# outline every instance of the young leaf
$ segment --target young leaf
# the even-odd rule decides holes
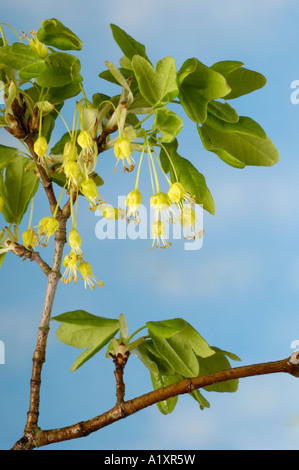
[[[239,121],[239,117],[237,113],[228,103],[224,103],[217,101],[213,100],[208,103],[208,117],[210,113],[211,114],[217,118],[229,123],[236,123]]]
[[[8,164],[18,157],[18,150],[15,148],[8,147],[0,144],[0,171],[4,169]]]
[[[195,122],[202,123],[206,120],[208,103],[213,100],[223,97],[228,94],[231,90],[223,76],[203,64],[195,58],[186,60],[178,73],[179,93],[179,99],[188,117]]]
[[[146,54],[145,46],[138,42],[129,35],[123,30],[119,27],[114,24],[110,25],[112,32],[115,41],[128,59],[132,60],[134,55],[138,55],[148,60],[149,60]]]
[[[186,327],[187,324],[184,319],[178,318],[174,319],[161,321],[152,321],[145,323],[149,330],[150,329],[152,333],[159,337],[164,338],[169,338]]]
[[[1,268],[6,255],[6,253],[2,253],[0,256],[0,268]]]
[[[279,161],[279,154],[274,145],[268,137],[264,138],[257,137],[238,132],[222,132],[211,127],[204,123],[200,128],[198,125],[198,131],[205,149],[216,154],[226,163],[235,168],[243,168],[247,165],[264,166],[271,166]]]
[[[39,74],[36,81],[39,86],[51,88],[61,87],[67,85],[71,83],[79,84],[83,79],[80,73],[81,65],[79,59],[76,57],[67,53],[57,52],[58,53],[53,53],[48,57],[46,62],[47,68]]]
[[[157,336],[149,329],[149,334],[152,339],[155,346],[158,352],[165,360],[173,370],[184,377],[196,377],[199,373],[199,367],[197,359],[195,354],[191,346],[183,342],[174,335],[168,338],[165,338]]]
[[[176,137],[183,127],[183,121],[178,115],[171,111],[167,108],[163,107],[164,108],[159,108],[155,110],[155,118],[153,128],[157,130],[163,134],[159,139],[162,143],[171,143]]]
[[[219,119],[214,115],[208,113],[207,119],[204,125],[207,125],[221,132],[228,133],[236,132],[253,136],[263,139],[266,138],[266,134],[262,127],[258,123],[252,119],[248,117],[242,116],[239,117],[238,122],[234,123],[230,123],[223,120]]]
[[[198,358],[200,371],[200,375],[205,375],[211,373],[229,369],[232,368],[228,360],[224,354],[218,352],[213,355],[209,357],[205,358]],[[207,386],[203,388],[207,391],[224,392],[233,392],[237,391],[238,387],[238,380],[236,379],[226,381]]]
[[[169,147],[164,145],[160,153],[160,158],[163,169],[168,173],[167,169],[170,171],[172,182],[178,181],[182,183],[186,191],[193,197],[194,197],[197,204],[202,204],[203,208],[212,214],[215,214],[215,205],[211,194],[206,184],[204,176],[200,173],[198,171],[190,161],[180,156],[176,151],[174,146]],[[172,164],[168,161],[171,160]]]
[[[185,344],[187,344],[192,347],[193,351],[200,357],[208,357],[216,353],[215,352],[204,339],[190,324],[186,322],[186,327],[180,331],[175,335],[175,338]]]
[[[48,19],[43,21],[39,30],[37,34],[37,38],[42,42],[47,45],[55,47],[61,50],[75,50],[79,51],[82,47],[82,42],[70,29],[65,26],[57,19],[53,18],[54,19]]]
[[[191,393],[190,394],[199,404],[201,410],[203,410],[205,408],[210,408],[210,404],[200,392],[198,389],[196,390],[195,390]]]
[[[135,348],[133,352],[136,357],[139,358],[151,373],[156,376],[161,375],[170,375],[174,374],[174,369],[170,368],[168,364],[159,354],[156,350],[152,340],[146,340],[136,348]]]
[[[5,181],[1,177],[0,186],[0,194],[3,198],[5,202],[2,212],[7,223],[19,225],[26,211],[31,200],[35,194],[38,188],[40,180],[34,173],[33,171],[26,171],[28,166],[32,162],[28,159],[20,155],[7,165],[5,175]]]
[[[239,97],[252,92],[265,86],[266,82],[266,78],[261,74],[257,72],[242,67],[243,64],[239,62],[227,61],[222,61],[213,65],[211,68],[225,76],[226,80],[232,91],[227,95],[225,96],[225,100],[238,98]]]
[[[40,61],[40,58],[36,54],[31,51],[29,47],[24,44],[20,43],[15,43],[10,46],[0,47],[0,63],[5,65],[8,67],[18,70],[36,63]]]
[[[156,67],[156,71],[149,61],[138,55],[134,55],[132,62],[133,67],[140,91],[145,99],[151,104],[157,107],[162,106],[166,104],[178,95],[177,76],[175,63],[173,57],[166,57],[157,62]]]
[[[180,376],[176,374],[172,376],[165,376],[161,375],[157,376],[153,374],[151,374],[151,378],[153,386],[155,390],[171,385],[176,382],[180,380]],[[157,406],[160,412],[165,415],[171,413],[174,409],[176,405],[178,400],[178,396],[175,396],[157,403]]]
[[[77,311],[68,312],[51,318],[51,319],[62,323],[56,332],[56,335],[58,339],[65,344],[79,348],[88,348],[78,358],[72,366],[71,371],[73,371],[77,369],[106,345],[115,335],[119,329],[119,321],[102,317],[96,316],[82,310],[75,310]]]
[[[19,75],[20,79],[25,80],[29,80],[32,78],[36,78],[41,73],[46,70],[47,70],[47,66],[45,61],[44,60],[40,60],[32,64],[30,64],[24,67],[19,71]]]

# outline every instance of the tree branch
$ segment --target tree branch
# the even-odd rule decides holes
[[[217,372],[194,378],[188,378],[163,388],[148,393],[128,401],[123,402],[121,406],[117,403],[112,409],[92,419],[69,426],[57,429],[47,430],[39,430],[34,434],[26,434],[14,446],[12,450],[29,450],[55,443],[83,437],[88,435],[117,421],[134,414],[152,405],[169,398],[183,394],[190,393],[195,390],[201,388],[214,384],[230,380],[275,373],[287,373],[299,378],[299,351],[297,351],[288,358],[279,361],[256,364],[234,368]]]
[[[43,311],[39,327],[36,347],[33,356],[33,365],[30,386],[30,401],[29,410],[27,414],[27,422],[25,428],[25,433],[35,433],[38,428],[38,423],[40,396],[41,378],[42,368],[45,361],[47,341],[49,330],[49,326],[54,299],[57,288],[58,282],[61,276],[60,269],[63,253],[63,249],[66,242],[66,218],[60,216],[60,226],[55,235],[55,245],[52,269],[48,275],[48,282]]]
[[[29,259],[31,262],[34,261],[39,265],[41,269],[47,277],[50,274],[51,270],[50,266],[43,260],[38,252],[25,248],[22,244],[15,243],[15,248],[11,251],[19,257],[24,259],[22,260]]]

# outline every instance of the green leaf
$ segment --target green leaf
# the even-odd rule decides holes
[[[227,61],[220,61],[214,64],[210,67],[213,71],[215,71],[219,73],[225,77],[235,70],[243,66],[244,64],[243,62],[226,60]]]
[[[208,117],[210,113],[211,114],[217,118],[222,120],[223,121],[231,123],[236,123],[239,121],[239,117],[237,113],[228,103],[223,103],[218,101],[214,101],[214,100],[209,102],[208,107]]]
[[[187,324],[183,319],[179,318],[175,318],[175,319],[160,321],[151,321],[146,323],[147,328],[151,330],[152,333],[159,337],[164,338],[169,338],[186,327]]]
[[[195,354],[192,348],[187,344],[181,343],[183,342],[174,335],[168,338],[164,338],[157,336],[149,329],[149,334],[152,339],[156,349],[175,372],[185,377],[196,377],[199,373],[199,367],[197,359]]]
[[[174,383],[175,383],[180,380],[180,377],[176,374],[172,376],[166,376],[160,375],[158,376],[151,374],[152,383],[155,390],[165,387]],[[165,415],[171,413],[174,409],[176,405],[178,400],[178,396],[175,396],[170,398],[166,400],[161,401],[157,403],[157,406],[160,412]]]
[[[139,55],[135,55],[132,60],[132,63],[139,87],[140,91],[145,99],[152,105],[162,106],[172,100],[178,95],[177,76],[175,63],[173,57],[166,57],[157,62],[156,67],[156,71],[149,61]]]
[[[20,43],[15,43],[10,46],[5,46],[0,48],[0,63],[5,65],[8,67],[18,70],[23,69],[23,68],[36,63],[40,61],[40,58],[36,54],[31,51],[29,47],[24,44]]]
[[[60,103],[62,101],[72,98],[76,96],[81,92],[81,88],[80,83],[72,83],[74,82],[66,84],[62,87],[54,87],[50,89],[47,98],[52,104]]]
[[[114,24],[110,25],[112,32],[115,41],[128,59],[132,60],[134,55],[138,55],[148,60],[146,52],[145,46],[138,42],[129,35],[123,30],[119,27]]]
[[[3,262],[6,255],[6,253],[4,253],[0,255],[0,269],[2,266]]]
[[[216,353],[215,352],[204,339],[190,324],[186,322],[186,327],[180,331],[175,335],[175,338],[180,341],[184,344],[188,344],[192,348],[196,355],[203,357],[208,357]]]
[[[207,374],[229,369],[232,368],[228,360],[223,353],[215,353],[214,355],[207,358],[198,358],[200,373],[201,376]],[[238,380],[236,379],[226,381],[217,383],[209,386],[203,387],[206,391],[225,392],[229,392],[231,393],[237,391],[238,387]]]
[[[53,18],[54,19],[48,19],[43,21],[39,30],[37,34],[37,38],[42,42],[47,45],[55,47],[61,50],[75,50],[79,51],[82,47],[82,42],[70,29],[65,26],[57,19]]]
[[[15,148],[8,147],[0,144],[0,171],[2,170],[10,163],[18,157],[18,150]]]
[[[235,168],[243,168],[247,165],[264,166],[271,166],[279,161],[279,154],[274,145],[268,137],[264,138],[257,137],[238,132],[221,132],[205,124],[200,127],[198,125],[198,131],[200,135],[204,148],[209,151],[214,153],[226,163]]]
[[[240,357],[235,354],[221,349],[217,347],[212,346],[212,348],[215,352],[220,353],[226,356],[232,360],[237,361],[241,361]]]
[[[167,362],[161,357],[155,348],[154,344],[153,344],[152,340],[146,340],[136,348],[135,348],[133,352],[136,357],[139,358],[151,373],[156,376],[161,375],[173,375],[174,373],[173,369],[169,366]]]
[[[238,98],[239,97],[250,93],[265,86],[266,82],[266,78],[261,74],[257,72],[247,69],[237,64],[243,65],[242,63],[229,61],[222,61],[224,62],[219,62],[213,65],[211,68],[221,73],[225,76],[226,80],[232,91],[227,95],[225,96],[225,100]],[[231,65],[235,63],[235,66]]]
[[[188,117],[195,122],[202,123],[207,119],[207,106],[210,101],[226,96],[231,90],[223,76],[203,64],[195,58],[186,60],[178,73],[179,93],[179,99]]]
[[[79,84],[83,79],[80,73],[81,65],[79,59],[76,57],[67,53],[57,52],[49,55],[46,62],[47,68],[42,72],[38,76],[36,81],[39,86],[43,87],[47,87],[52,88],[61,87],[67,85],[71,83]]]
[[[2,212],[7,223],[19,225],[26,211],[31,200],[37,191],[40,181],[33,171],[26,171],[29,164],[31,164],[31,160],[21,156],[19,156],[6,166],[5,176],[5,180],[1,179],[0,183],[0,194],[3,198],[5,202]]]
[[[44,60],[40,60],[32,64],[30,64],[24,67],[19,71],[19,75],[20,79],[25,80],[29,80],[36,77],[41,73],[46,70],[47,70],[47,66]]]
[[[71,372],[77,369],[93,356],[107,344],[115,335],[119,329],[119,321],[102,317],[96,316],[82,310],[75,310],[77,311],[68,312],[58,316],[53,317],[51,319],[62,323],[56,332],[56,335],[58,339],[65,344],[79,348],[89,348],[82,353],[71,367]]]
[[[195,167],[190,161],[180,156],[173,146],[169,147],[164,145],[164,147],[168,153],[168,157],[165,150],[162,147],[160,154],[160,158],[163,169],[167,172],[166,169],[170,171],[172,182],[178,181],[182,183],[185,189],[190,195],[192,197],[194,197],[197,204],[202,204],[203,208],[212,214],[215,214],[215,205],[211,194],[206,184],[205,178]],[[168,162],[170,157],[172,165]]]
[[[244,116],[240,116],[237,123],[230,123],[220,119],[213,115],[208,113],[208,116],[205,124],[221,132],[228,133],[236,132],[253,136],[263,139],[267,137],[265,132],[261,126],[257,122],[250,118]]]
[[[163,107],[164,108],[159,108],[155,110],[155,118],[153,128],[157,130],[163,134],[158,140],[165,143],[171,143],[176,137],[183,127],[183,121],[178,115],[171,111],[167,108]]]

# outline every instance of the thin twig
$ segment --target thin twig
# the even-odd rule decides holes
[[[15,248],[11,251],[19,257],[24,259],[28,259],[32,262],[36,262],[47,277],[50,274],[51,270],[50,266],[43,260],[38,252],[25,248],[22,244],[15,243]]]

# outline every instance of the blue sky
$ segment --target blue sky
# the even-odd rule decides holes
[[[187,58],[194,57],[209,65],[220,60],[240,60],[249,68],[263,73],[267,79],[266,87],[232,104],[240,114],[250,116],[261,124],[280,152],[280,163],[270,168],[233,169],[203,149],[194,124],[186,122],[180,137],[180,154],[190,159],[205,176],[216,205],[216,216],[204,214],[204,245],[199,251],[186,251],[179,240],[168,250],[150,250],[150,240],[98,240],[95,235],[96,217],[82,203],[79,227],[87,259],[92,260],[96,274],[106,283],[101,290],[85,291],[82,283],[66,286],[60,284],[52,315],[80,308],[98,315],[116,318],[124,312],[132,332],[149,320],[184,317],[212,344],[237,353],[245,364],[281,359],[292,354],[291,342],[299,340],[299,261],[298,232],[299,226],[298,151],[299,106],[291,103],[291,81],[299,79],[299,61],[297,56],[299,4],[295,0],[193,1],[189,0],[107,1],[22,2],[17,0],[2,7],[1,21],[12,24],[17,31],[38,29],[42,19],[56,17],[76,32],[84,44],[81,59],[85,90],[90,96],[95,92],[117,93],[117,89],[98,78],[98,73],[105,69],[105,59],[117,64],[122,53],[113,41],[109,23],[117,24],[146,46],[153,63],[165,56],[174,56],[178,69]],[[236,394],[204,393],[212,407],[202,412],[190,397],[180,397],[175,412],[163,417],[154,406],[81,440],[54,445],[55,449],[297,449],[299,434],[298,382],[294,377],[276,375],[242,380]],[[35,264],[23,263],[12,255],[6,259],[0,272],[1,289],[0,338],[5,344],[6,364],[0,366],[0,448],[7,449],[21,436],[27,413],[31,362],[46,284]],[[42,428],[65,426],[101,413],[114,406],[115,392],[112,362],[99,355],[73,374],[68,370],[80,352],[57,342],[54,323],[51,329],[42,386],[40,424]],[[134,176],[113,173],[114,155],[109,151],[100,160],[98,170],[106,183],[102,189],[103,198],[116,205],[118,195],[125,195],[131,190]],[[149,375],[136,358],[131,357],[125,373],[127,398],[149,391],[151,387]],[[45,197],[41,194],[40,204],[36,203],[35,221],[45,214]],[[16,145],[2,130],[1,144]],[[53,134],[53,144],[65,130],[61,127]],[[144,174],[142,181],[144,192],[149,191],[149,183]],[[64,116],[71,117],[71,107],[66,107]],[[50,260],[52,251],[48,249],[44,257]]]

